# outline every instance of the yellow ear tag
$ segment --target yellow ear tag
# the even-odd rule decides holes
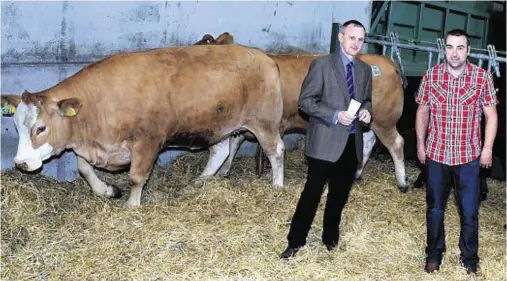
[[[16,112],[16,107],[11,104],[5,103],[4,104],[2,107],[2,114],[8,115],[13,114]]]
[[[66,112],[65,115],[69,117],[74,116],[77,114],[74,108],[70,107],[69,107]]]

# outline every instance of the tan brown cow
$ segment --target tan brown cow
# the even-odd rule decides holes
[[[405,174],[404,155],[403,149],[404,140],[397,130],[396,125],[402,114],[404,94],[399,69],[391,60],[384,56],[373,54],[361,54],[357,57],[374,68],[372,90],[372,119],[371,128],[381,141],[388,149],[394,161],[397,185],[401,192],[406,192],[408,188]],[[312,61],[325,54],[268,54],[277,64],[280,68],[283,99],[283,116],[280,130],[282,134],[293,131],[306,132],[307,120],[302,118],[298,108],[298,101],[302,84]],[[356,173],[358,179],[361,175],[364,167],[372,151],[376,139],[372,132],[364,133],[364,158],[362,164]],[[231,140],[230,156],[218,171],[218,175],[227,175],[235,152],[245,136],[239,136]],[[224,33],[215,40],[211,35],[207,34],[208,44],[230,44],[234,41],[233,36],[228,33]]]
[[[141,52],[119,54],[90,65],[51,88],[34,94],[26,92],[19,96],[2,95],[3,107],[15,106],[14,122],[19,133],[19,142],[17,154],[14,160],[17,167],[29,171],[40,169],[43,161],[68,149],[72,149],[78,156],[78,169],[91,186],[95,194],[111,197],[118,195],[119,189],[106,184],[97,178],[92,166],[114,171],[130,166],[130,176],[133,182],[130,196],[125,207],[135,207],[140,205],[141,192],[159,152],[163,147],[172,146],[195,148],[218,147],[217,143],[229,146],[229,136],[248,131],[256,137],[267,154],[273,166],[273,184],[283,186],[283,157],[284,145],[279,133],[280,122],[282,115],[282,101],[278,68],[272,59],[259,50],[236,45],[218,46],[200,46],[157,49]],[[229,155],[222,155],[223,159]]]

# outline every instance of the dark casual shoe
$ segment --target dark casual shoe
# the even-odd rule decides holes
[[[330,252],[334,250],[337,246],[338,245],[332,244],[325,244],[326,247],[329,252],[330,250]]]
[[[283,251],[280,255],[280,259],[292,259],[296,255],[300,248],[295,248],[287,247],[284,252]]]
[[[477,275],[478,270],[478,266],[465,266],[467,274],[472,275]]]
[[[435,262],[428,261],[425,266],[424,271],[428,273],[431,273],[439,271],[441,265]]]

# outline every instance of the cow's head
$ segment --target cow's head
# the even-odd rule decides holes
[[[68,125],[67,119],[76,115],[81,106],[79,100],[74,98],[57,101],[53,101],[49,97],[42,94],[32,94],[25,91],[21,96],[11,95],[1,95],[2,113],[5,115],[13,115],[13,119],[19,135],[19,140],[17,153],[14,159],[16,167],[28,171],[33,171],[38,169],[42,166],[42,162],[53,155],[61,152],[65,147],[59,147],[63,139],[68,138],[64,132],[70,130],[65,130]]]

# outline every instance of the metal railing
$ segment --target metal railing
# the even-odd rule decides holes
[[[391,47],[391,58],[392,60],[395,54],[403,74],[404,73],[400,49],[405,49],[417,51],[423,51],[428,52],[428,68],[432,67],[433,54],[438,54],[437,62],[439,63],[444,57],[445,44],[443,38],[437,38],[436,43],[436,47],[416,45],[415,41],[411,41],[408,43],[400,43],[398,36],[395,32],[389,32],[389,40],[383,40],[386,36],[372,35],[368,35],[365,39],[365,43],[371,43],[381,45],[383,49],[382,51],[383,55],[386,55],[387,46]],[[499,57],[494,45],[488,45],[487,50],[474,48],[470,53],[468,57],[478,59],[478,66],[482,68],[484,61],[488,61],[487,70],[490,71],[494,69],[493,73],[498,77],[500,77],[500,73],[499,62],[507,63],[507,59],[504,57]],[[488,54],[475,53],[476,50]],[[375,39],[375,37],[380,37],[383,39]],[[427,44],[432,42],[423,42]]]

